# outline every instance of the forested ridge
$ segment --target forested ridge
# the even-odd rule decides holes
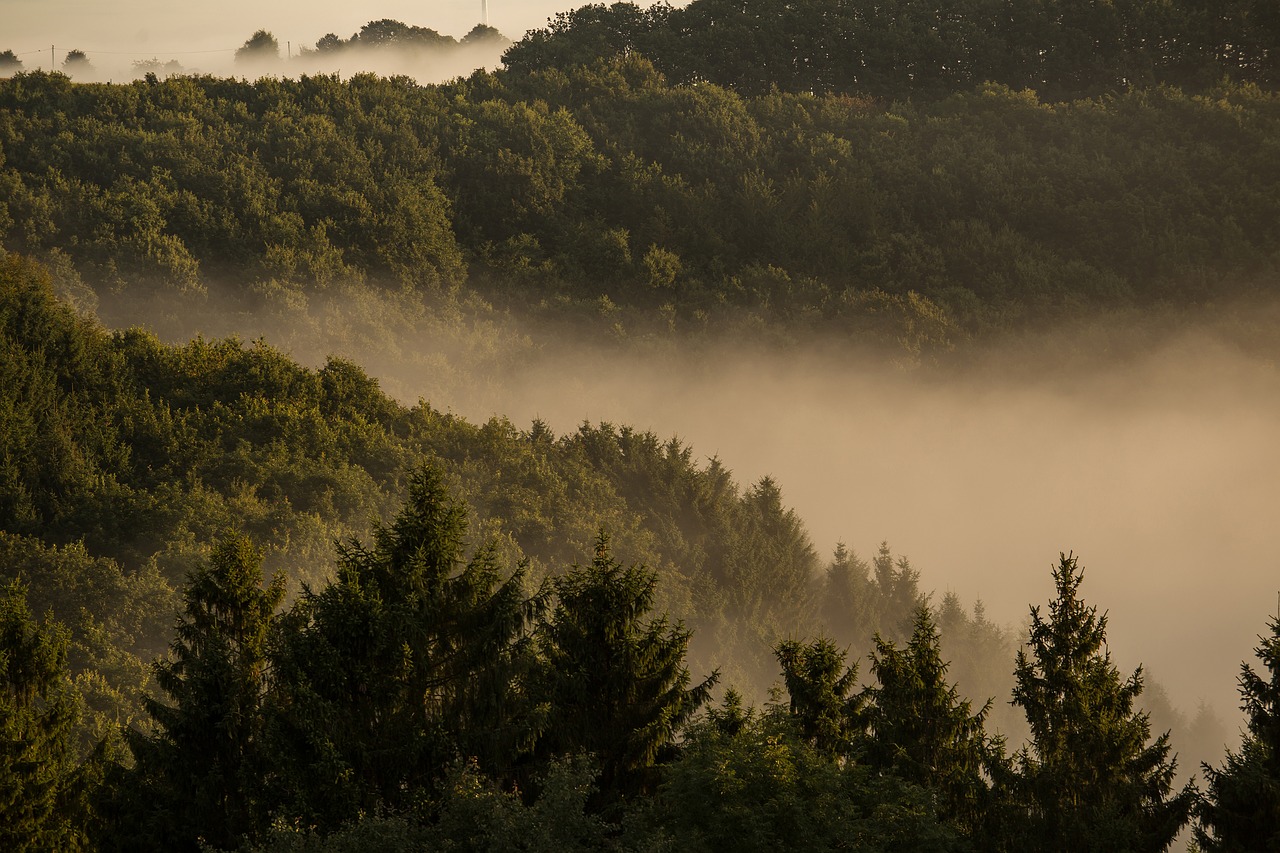
[[[848,93],[744,93],[712,84],[671,85],[646,58],[634,55],[542,71],[482,73],[438,87],[375,77],[240,80],[180,77],[122,85],[75,84],[58,75],[26,74],[0,81],[0,223],[8,249],[48,260],[69,295],[127,317],[119,303],[146,299],[159,324],[189,334],[177,319],[203,303],[286,318],[370,292],[415,293],[439,311],[485,321],[512,312],[599,337],[696,337],[747,330],[768,340],[830,339],[928,361],[974,338],[1082,316],[1151,308],[1210,313],[1234,297],[1270,294],[1277,248],[1276,97],[1255,84],[1227,82],[1196,90],[1133,88],[1073,101],[1047,101],[1034,92],[990,83],[935,99],[889,102]]]
[[[470,423],[436,401],[404,405],[348,358],[305,366],[268,341],[190,335],[212,317],[267,317],[305,331],[324,317],[331,340],[393,359],[392,316],[489,358],[511,358],[569,336],[627,353],[727,339],[822,345],[907,366],[944,368],[984,341],[1097,317],[1214,318],[1240,347],[1277,354],[1272,326],[1280,213],[1275,52],[1280,21],[1267,3],[1107,2],[884,4],[696,0],[684,7],[587,6],[512,45],[502,68],[437,85],[371,75],[245,79],[171,76],[115,86],[38,73],[0,79],[0,846],[6,849],[479,850],[1164,850],[1190,830],[1201,850],[1267,849],[1280,832],[1280,624],[1273,620],[1240,678],[1246,729],[1241,745],[1189,783],[1151,684],[1111,662],[1105,613],[1087,602],[1074,554],[1053,564],[1054,599],[1033,605],[1025,634],[989,621],[981,604],[928,594],[915,567],[884,544],[867,560],[842,545],[822,558],[774,479],[739,484],[725,462],[630,426],[596,422],[558,436],[542,421]],[[323,50],[350,50],[381,21]],[[463,365],[456,382],[476,381],[482,366]]]

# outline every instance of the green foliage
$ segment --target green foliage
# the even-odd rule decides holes
[[[903,649],[877,636],[870,668],[877,681],[866,690],[868,730],[863,761],[936,793],[939,816],[966,837],[980,836],[995,798],[987,781],[1004,776],[1003,743],[988,737],[983,728],[992,701],[973,713],[970,702],[961,698],[956,687],[946,681],[948,665],[942,658],[941,637],[929,609],[922,606],[917,612],[911,639]]]
[[[0,595],[0,846],[11,851],[88,850],[86,834],[91,812],[86,799],[91,763],[82,765],[77,748],[76,720],[79,707],[68,680],[66,666],[67,632],[56,623],[37,623],[30,614],[22,584],[9,582]]]
[[[244,537],[227,537],[192,575],[183,593],[184,607],[168,657],[156,663],[156,679],[171,705],[151,698],[146,706],[154,722],[154,735],[131,730],[130,745],[137,763],[117,773],[112,798],[124,818],[112,827],[103,845],[120,849],[197,850],[204,844],[226,849],[259,835],[267,821],[262,782],[273,762],[263,750],[264,722],[262,706],[267,684],[267,652],[272,620],[285,592],[281,576],[264,589],[260,555]]]
[[[1038,607],[1032,607],[1028,646],[1018,653],[1013,701],[1025,711],[1031,730],[1031,743],[1015,754],[1018,810],[1009,849],[1056,851],[1165,851],[1188,819],[1196,795],[1191,783],[1174,793],[1173,780],[1176,762],[1169,759],[1168,733],[1151,740],[1147,714],[1134,708],[1143,688],[1141,668],[1123,680],[1106,647],[1106,620],[1078,596],[1083,576],[1074,557],[1063,554],[1053,573],[1057,594],[1045,619]]]
[[[846,850],[863,851],[940,851],[960,849],[955,835],[937,819],[928,792],[890,776],[880,776],[857,762],[842,763],[819,751],[794,729],[789,714],[751,711],[729,728],[714,714],[690,733],[680,760],[669,769],[666,780],[646,813],[646,822],[678,849],[696,851]]]
[[[1078,0],[1027,1],[955,0],[927,3],[916,0],[892,0],[872,6],[839,0],[695,0],[677,9],[660,3],[646,10],[631,3],[595,4],[557,15],[545,29],[533,30],[503,55],[507,67],[523,73],[563,69],[637,52],[653,60],[663,72],[678,82],[708,81],[758,96],[774,88],[795,92],[857,92],[885,99],[936,98],[987,81],[1041,90],[1056,98],[1070,99],[1156,83],[1201,87],[1225,75],[1249,81],[1275,82],[1278,68],[1274,54],[1280,27],[1273,5],[1256,0],[1210,5],[1196,0],[1085,2]]]
[[[1239,685],[1247,728],[1239,751],[1228,751],[1223,766],[1216,768],[1204,763],[1207,789],[1197,809],[1199,821],[1196,831],[1197,841],[1203,851],[1280,851],[1280,618],[1272,618],[1269,622],[1270,635],[1261,638],[1256,654],[1264,669],[1261,673],[1245,662],[1241,666]]]
[[[340,312],[343,344],[400,356],[381,328],[362,329],[380,299],[396,298],[452,335],[472,323],[512,328],[506,310],[575,325],[575,333],[616,341],[656,336],[698,339],[721,330],[795,342],[819,337],[911,362],[934,360],[973,337],[1089,311],[1189,302],[1266,287],[1276,254],[1275,95],[1250,83],[1184,89],[1135,86],[1090,100],[1060,101],[1031,82],[981,75],[939,99],[883,102],[813,89],[749,91],[663,77],[649,60],[624,50],[614,59],[534,71],[483,73],[442,86],[416,86],[403,79],[309,77],[244,81],[196,77],[76,87],[60,75],[24,74],[0,81],[0,235],[4,248],[51,260],[63,290],[123,325],[142,312],[168,335],[187,337],[218,309],[312,327],[325,312]],[[582,15],[625,13],[588,6]]]
[[[828,638],[820,638],[814,642],[806,644],[794,640],[781,642],[775,649],[789,697],[789,713],[801,737],[819,753],[831,758],[847,757],[856,753],[856,745],[865,724],[864,711],[865,696],[853,693],[857,683],[858,669],[856,663],[845,669],[845,653],[837,649]]]
[[[652,607],[657,576],[641,566],[624,567],[611,556],[608,536],[600,534],[590,566],[576,566],[553,581],[557,602],[549,620],[539,626],[537,637],[541,673],[536,694],[546,707],[547,719],[538,741],[539,753],[553,756],[592,755],[600,768],[600,787],[605,803],[651,790],[656,779],[654,768],[672,757],[677,737],[688,720],[706,702],[718,672],[692,687],[685,660],[690,634],[681,626],[670,626],[665,616],[645,621]]]
[[[306,590],[282,620],[280,637],[273,655],[276,684],[271,706],[274,750],[283,759],[277,780],[287,813],[326,829],[379,808],[405,809],[438,778],[444,767],[459,759],[474,760],[485,772],[501,777],[531,739],[529,710],[516,683],[529,664],[527,632],[541,605],[541,597],[525,598],[523,567],[509,573],[499,565],[493,547],[480,548],[464,563],[466,507],[448,494],[441,473],[427,468],[412,475],[406,505],[390,526],[376,528],[372,550],[353,541],[341,548],[337,577],[318,592]]]

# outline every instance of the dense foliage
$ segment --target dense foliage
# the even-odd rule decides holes
[[[578,337],[703,336],[714,329],[749,329],[754,336],[836,340],[927,359],[975,334],[1020,327],[1029,321],[1166,303],[1193,305],[1264,290],[1274,274],[1277,243],[1276,97],[1266,90],[1235,82],[1200,93],[1167,88],[1131,90],[1075,102],[1055,102],[999,84],[966,89],[944,99],[890,104],[839,94],[737,92],[711,84],[672,86],[646,60],[634,56],[585,66],[477,75],[444,86],[419,86],[405,79],[309,77],[251,82],[202,77],[95,86],[35,73],[0,81],[0,231],[5,247],[47,259],[64,293],[110,320],[145,310],[153,326],[187,337],[197,305],[294,320],[335,304],[355,318],[379,295],[404,297],[451,330],[516,316],[552,319]],[[348,344],[390,357],[383,337],[372,331]],[[330,334],[354,334],[351,320]]]
[[[1209,2],[1202,0],[1012,0],[891,0],[873,3],[856,0],[693,0],[679,9],[661,3],[645,9],[628,2],[592,4],[561,14],[511,48],[503,58],[508,67],[526,70],[589,64],[592,59],[636,52],[650,58],[670,80],[686,83],[708,81],[746,93],[765,94],[776,88],[784,91],[859,93],[887,99],[934,97],[968,89],[985,81],[1034,89],[1056,101],[1159,84],[1199,87],[1224,77],[1271,84],[1280,72],[1280,14],[1268,0]]]
[[[1200,805],[1196,838],[1204,851],[1280,850],[1280,616],[1269,621],[1269,635],[1262,638],[1256,654],[1265,669],[1261,673],[1247,663],[1242,663],[1239,684],[1247,728],[1239,751],[1228,751],[1222,767],[1203,766],[1208,790]]]

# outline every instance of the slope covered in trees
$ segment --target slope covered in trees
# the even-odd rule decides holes
[[[772,91],[862,94],[884,99],[935,98],[991,81],[1019,89],[1031,88],[1056,101],[1165,84],[1199,89],[1225,78],[1273,85],[1280,70],[1280,15],[1268,0],[1213,3],[1202,0],[1012,0],[894,0],[872,3],[855,0],[694,0],[680,8],[660,3],[644,8],[628,2],[587,5],[561,14],[511,48],[503,59],[509,69],[534,70],[589,64],[594,59],[638,53],[647,57],[674,83],[711,82],[753,95]]]
[[[76,85],[57,75],[23,74],[0,83],[0,231],[5,247],[48,260],[64,292],[120,323],[144,310],[157,328],[188,337],[193,306],[289,319],[332,305],[361,306],[374,293],[393,294],[456,326],[503,322],[507,311],[606,339],[651,335],[696,338],[720,328],[787,340],[835,340],[928,360],[976,335],[1087,314],[1173,306],[1195,315],[1242,294],[1270,295],[1277,249],[1276,98],[1253,85],[1229,84],[1198,94],[1170,89],[1138,89],[1067,104],[993,84],[944,98],[891,104],[839,94],[744,94],[710,84],[674,87],[645,60],[633,57],[565,69],[476,75],[441,87],[373,77],[243,81],[191,77],[123,85]]]

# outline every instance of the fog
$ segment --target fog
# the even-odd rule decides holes
[[[471,399],[461,411],[475,420],[503,413],[522,426],[539,416],[561,434],[585,420],[628,424],[684,439],[701,458],[719,456],[743,485],[772,474],[825,555],[841,541],[868,557],[883,539],[920,569],[922,589],[986,602],[990,618],[1015,626],[1026,622],[1029,604],[1046,605],[1054,591],[1050,572],[1061,551],[1074,551],[1085,570],[1083,596],[1109,615],[1110,651],[1124,671],[1142,664],[1186,713],[1207,701],[1227,720],[1236,720],[1235,676],[1277,607],[1280,479],[1280,371],[1206,337],[1184,334],[1141,356],[1068,368],[1055,366],[1051,341],[1038,354],[996,352],[957,371],[861,365],[831,354],[726,350],[636,359],[596,352],[547,353],[542,365],[525,369],[489,400]],[[1008,371],[997,365],[1038,359],[1044,369]]]
[[[234,64],[234,54],[256,30],[265,29],[278,39],[282,56],[312,47],[324,35],[332,32],[345,40],[370,21],[389,18],[411,25],[433,29],[459,40],[482,20],[482,0],[444,0],[428,4],[394,0],[373,3],[288,0],[229,0],[214,4],[183,4],[153,0],[119,0],[91,3],[74,0],[3,0],[3,29],[0,50],[12,50],[23,62],[24,70],[50,69],[51,62],[59,70],[69,50],[83,50],[94,69],[94,79],[127,79],[136,76],[133,63],[155,59],[161,64],[176,60],[186,72],[245,75],[246,71]],[[528,29],[544,26],[550,17],[583,4],[559,0],[488,0],[488,23],[513,40],[519,40]],[[494,65],[497,53],[467,68],[457,64],[423,69],[345,55],[339,69],[311,65],[290,67],[286,73],[340,71],[344,76],[361,70],[406,73],[435,80],[466,73],[479,65]]]
[[[985,603],[990,619],[1016,628],[1025,624],[1031,604],[1045,606],[1053,594],[1051,571],[1060,551],[1073,551],[1085,569],[1084,598],[1109,614],[1110,650],[1123,671],[1142,664],[1189,716],[1205,701],[1236,730],[1236,675],[1278,605],[1280,539],[1280,371],[1272,360],[1240,351],[1228,327],[1188,333],[1185,323],[1152,330],[1127,322],[1004,344],[949,359],[953,367],[908,367],[851,356],[847,350],[751,347],[738,342],[636,342],[593,346],[547,343],[565,339],[498,315],[481,319],[416,312],[400,301],[363,299],[324,309],[313,302],[309,324],[260,314],[209,320],[218,312],[200,312],[202,328],[171,329],[171,339],[196,333],[262,336],[309,364],[334,354],[352,358],[381,379],[384,388],[408,404],[420,398],[477,422],[498,414],[525,428],[538,417],[562,435],[585,421],[608,421],[683,439],[702,460],[717,456],[745,487],[766,474],[774,477],[824,556],[840,541],[869,558],[883,539],[920,571],[922,589]]]

